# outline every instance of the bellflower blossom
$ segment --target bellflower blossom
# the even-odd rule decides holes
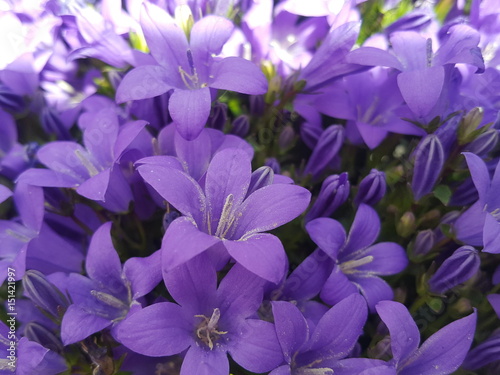
[[[116,99],[118,103],[149,98],[160,95],[168,91],[173,90],[169,100],[169,111],[172,118],[178,126],[178,130],[183,137],[189,140],[195,139],[203,128],[209,116],[211,104],[211,89],[229,90],[252,95],[262,94],[267,91],[267,82],[262,72],[252,62],[236,57],[228,57],[220,60],[213,57],[219,53],[233,31],[233,24],[227,19],[216,16],[207,16],[196,22],[189,32],[189,38],[167,13],[151,4],[145,3],[141,16],[141,25],[151,53],[158,65],[144,65],[134,69],[125,76],[117,90]]]
[[[391,242],[384,242],[373,245],[380,232],[380,221],[374,209],[367,205],[362,203],[359,207],[348,236],[340,223],[332,219],[326,218],[321,218],[311,221],[306,225],[306,229],[317,246],[331,258],[331,262],[324,262],[323,267],[328,267],[331,271],[330,275],[324,284],[320,294],[321,300],[333,305],[351,294],[360,292],[366,299],[369,307],[373,311],[377,302],[383,300],[392,299],[393,293],[389,285],[377,275],[390,275],[400,272],[407,266],[408,262],[404,249],[398,244]]]
[[[138,168],[141,175],[162,197],[184,215],[171,223],[162,241],[162,260],[164,270],[169,271],[208,249],[221,245],[237,263],[265,279],[277,283],[281,278],[287,265],[286,256],[282,245],[277,237],[263,232],[276,228],[294,219],[305,210],[310,200],[310,193],[304,188],[289,184],[274,184],[263,187],[246,196],[251,179],[251,171],[250,158],[246,152],[236,149],[226,149],[217,153],[213,158],[207,170],[204,186],[200,186],[192,177],[176,168],[152,165],[143,165]]]

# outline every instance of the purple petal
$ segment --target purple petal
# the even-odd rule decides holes
[[[230,241],[232,240],[223,240],[224,245],[235,261],[251,272],[267,280],[276,284],[281,281],[288,265],[287,258],[283,246],[278,238],[270,234],[262,233],[247,236],[244,240]]]
[[[342,225],[335,220],[328,218],[319,218],[314,220],[313,220],[306,225],[306,229],[309,235],[319,248],[329,255],[332,259],[337,260],[337,255],[339,250],[344,244],[346,240],[346,234]]]
[[[207,131],[202,131],[198,137],[194,140],[190,141],[185,140],[177,131],[174,136],[175,147],[176,155],[183,163],[187,173],[197,181],[204,175],[208,168],[212,156],[211,147],[211,138]]]
[[[358,288],[361,293],[365,298],[367,302],[369,308],[371,312],[375,312],[375,306],[379,301],[386,300],[392,300],[394,295],[391,287],[385,281],[378,277],[374,276],[352,276],[350,279]]]
[[[172,118],[177,126],[177,130],[185,140],[193,140],[200,134],[204,127],[210,114],[211,102],[210,89],[206,87],[204,88],[191,90],[177,89],[171,94],[169,101],[169,111]]]
[[[272,304],[272,308],[276,330],[277,336],[285,358],[286,363],[292,363],[293,357],[307,341],[309,337],[309,329],[305,319],[297,307],[293,303],[282,301],[274,301]]]
[[[404,68],[400,61],[397,58],[397,57],[387,51],[378,48],[370,47],[364,47],[351,51],[346,57],[346,61],[350,63],[371,66],[382,66],[391,67],[396,69],[402,71]]]
[[[308,350],[315,353],[316,358],[324,360],[334,358],[338,359],[346,357],[353,348],[362,332],[363,327],[367,317],[367,308],[364,299],[358,294],[352,294],[334,306],[322,317],[311,336],[308,346]]]
[[[40,148],[37,154],[37,156],[41,162],[51,170],[67,175],[81,182],[87,179],[90,175],[89,171],[85,166],[83,161],[87,162],[91,164],[91,158],[87,151],[80,145],[74,142],[56,141],[47,144]]]
[[[348,235],[347,242],[344,249],[342,249],[342,254],[349,254],[357,250],[362,249],[372,244],[377,239],[380,229],[380,220],[375,210],[367,204],[360,204]]]
[[[207,207],[204,194],[201,188],[196,181],[186,174],[174,168],[167,168],[163,166],[151,165],[143,165],[138,167],[139,172],[146,182],[150,184],[163,198],[183,214],[195,220],[198,225],[202,225],[207,211]]]
[[[18,183],[24,183],[35,186],[52,187],[73,187],[77,185],[81,182],[81,178],[77,177],[71,176],[50,170],[44,169],[36,169],[32,168],[27,170],[20,175],[18,179]]]
[[[44,347],[37,342],[29,341],[26,337],[22,337],[17,344],[18,354],[15,371],[16,375],[27,375],[31,374],[44,375],[51,375],[65,372],[69,369],[63,358],[54,352]],[[7,370],[3,370],[2,373],[7,374],[12,371]]]
[[[484,246],[483,251],[486,252],[496,254],[500,253],[500,223],[492,215],[488,213],[485,218],[484,226],[483,231],[483,244]]]
[[[240,205],[246,195],[251,176],[251,159],[243,150],[227,149],[219,152],[214,156],[207,171],[205,186],[205,193],[209,206],[212,232],[217,231],[215,235],[219,235],[218,230],[218,225],[223,224],[221,221],[228,220],[228,218],[220,218],[224,214],[229,215],[233,214]],[[230,209],[227,213],[223,211]]]
[[[174,87],[166,81],[169,73],[169,71],[158,65],[146,65],[135,68],[125,75],[117,89],[116,94],[116,103],[123,103],[128,101],[145,99],[155,97],[163,94]]]
[[[355,123],[360,134],[367,146],[371,149],[376,148],[386,137],[388,132],[385,130],[380,128],[375,125],[357,121]]]
[[[129,146],[134,147],[130,145],[142,134],[144,128],[148,123],[142,119],[137,121],[131,121],[126,123],[121,126],[116,141],[113,146],[113,150],[112,154],[114,157],[113,161],[118,160]],[[144,133],[148,133],[145,130]],[[151,141],[148,139],[149,143]]]
[[[244,201],[239,210],[242,215],[238,224],[238,228],[233,238],[240,238],[248,236],[253,233],[257,233],[274,229],[294,219],[302,213],[307,207],[309,203],[311,195],[308,190],[295,185],[281,184],[275,184],[259,189],[253,193]]]
[[[165,284],[169,292],[176,302],[180,304],[185,310],[189,310],[193,316],[199,314],[205,314],[214,308],[216,288],[217,286],[217,274],[215,268],[211,265],[210,260],[205,256],[201,255],[196,257],[185,263],[163,274]]]
[[[350,281],[347,277],[342,271],[338,265],[335,265],[329,277],[326,281],[320,293],[320,298],[325,302],[331,305],[334,305],[342,300],[352,294],[358,294],[358,290],[354,284],[350,282]]]
[[[187,352],[182,363],[180,375],[227,375],[229,372],[229,362],[225,351],[216,347],[212,350],[207,350],[197,345],[192,345]]]
[[[443,66],[435,66],[422,69],[402,72],[398,75],[397,80],[401,93],[409,108],[418,116],[424,116],[428,114],[437,102],[443,88],[445,75]],[[434,84],[429,85],[429,81]]]
[[[385,242],[379,243],[351,254],[348,259],[360,259],[366,257],[374,257],[369,263],[356,267],[356,271],[366,272],[370,274],[385,275],[390,275],[398,273],[405,269],[408,263],[408,259],[405,250],[398,244],[391,242]]]
[[[448,374],[456,371],[465,358],[468,351],[473,341],[477,315],[476,310],[468,316],[453,322],[444,327],[427,339],[423,344],[398,373],[402,375],[433,375]]]
[[[105,195],[107,191],[110,180],[110,176],[111,170],[107,169],[91,177],[83,182],[77,189],[78,194],[92,200],[101,201],[105,201]]]
[[[4,185],[1,185],[0,183],[0,203],[2,203],[10,197],[12,196],[12,194],[11,190]]]
[[[274,325],[268,322],[259,320],[249,319],[240,327],[240,331],[234,338],[228,348],[229,353],[236,362],[244,368],[252,372],[260,373],[270,371],[275,368],[283,362],[283,355],[275,331]]]
[[[88,313],[75,305],[71,305],[64,315],[61,327],[61,338],[64,345],[68,345],[83,340],[94,333],[98,332],[112,324],[110,320]]]
[[[477,201],[458,217],[458,218],[453,224],[453,229],[458,239],[466,244],[476,246],[483,246],[483,229],[488,213],[483,210],[484,206],[484,202]]]
[[[389,330],[391,338],[391,347],[394,360],[397,362],[404,360],[417,350],[420,342],[420,334],[418,328],[410,314],[404,305],[398,302],[396,302],[386,300],[377,303],[376,310],[382,320],[386,325]]]
[[[209,84],[210,87],[223,90],[233,91],[245,94],[258,95],[266,93],[268,84],[264,75],[260,69],[252,62],[236,57],[228,57],[213,64],[210,75],[214,77]]]
[[[132,292],[132,299],[136,299],[149,293],[153,288],[157,286],[162,279],[161,266],[161,251],[156,251],[150,256],[143,258],[138,258],[136,257],[128,259],[123,266],[123,273],[129,282]]]
[[[464,152],[463,154],[466,158],[467,164],[471,174],[472,180],[478,192],[480,199],[484,201],[486,198],[487,193],[490,187],[490,176],[486,165],[482,159],[478,156],[472,153],[468,152]]]
[[[162,240],[162,267],[164,272],[169,271],[185,263],[196,256],[200,254],[212,246],[220,242],[219,238],[212,236],[200,231],[190,219],[185,217],[181,217],[173,221],[169,226]]]
[[[285,365],[277,368],[270,372],[269,375],[292,375],[291,369],[289,365]]]
[[[427,57],[428,55],[428,42],[423,36],[416,32],[412,31],[403,31],[401,32],[396,32],[391,35],[390,40],[394,51],[404,68],[398,70],[413,71],[411,70],[425,69],[428,65]]]
[[[36,232],[40,231],[42,225],[44,214],[44,196],[43,189],[39,187],[26,184],[27,183],[18,182],[14,192],[14,200],[18,211],[24,225],[28,228]]]
[[[186,318],[181,307],[175,304],[166,302],[154,304],[139,311],[122,321],[117,330],[117,340],[133,351],[144,355],[156,357],[171,355],[179,353],[186,349],[189,345],[194,344],[193,336],[194,334],[194,329]]]
[[[79,121],[79,125],[84,119],[87,124],[85,124],[84,139],[84,144],[86,148],[96,159],[99,164],[105,167],[111,165],[114,160],[113,148],[117,138],[119,126],[118,117],[114,108],[104,108],[96,113],[88,112],[80,116]]]
[[[207,62],[211,60],[212,54],[219,55],[223,46],[228,40],[233,32],[234,26],[231,21],[223,17],[210,15],[201,19],[192,26],[190,37],[190,45],[194,61],[200,61]]]
[[[332,363],[327,366],[333,370],[335,375],[397,375],[396,369],[391,366],[388,366],[387,362],[381,360],[364,358],[348,358]]]
[[[488,300],[496,314],[500,317],[500,294],[491,294],[487,296],[487,298]]]

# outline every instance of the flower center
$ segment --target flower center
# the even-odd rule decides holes
[[[357,271],[353,270],[356,268],[372,262],[374,258],[374,257],[370,255],[371,256],[366,256],[362,258],[349,261],[339,264],[340,268],[344,274],[349,273],[353,273]]]
[[[204,315],[195,315],[195,316],[203,319],[197,327],[196,332],[197,337],[199,338],[201,342],[208,346],[211,351],[214,347],[214,343],[218,340],[220,335],[227,334],[227,331],[221,331],[217,330],[217,325],[220,318],[220,312],[219,308],[215,308],[210,318],[208,318]]]
[[[187,89],[192,90],[207,87],[209,84],[205,83],[200,84],[198,74],[196,68],[194,64],[192,53],[189,48],[187,51],[187,57],[190,69],[190,73],[185,71],[182,66],[179,66],[178,69],[181,78]]]

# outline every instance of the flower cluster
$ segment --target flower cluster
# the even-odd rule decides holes
[[[500,11],[496,0],[447,1],[337,0],[96,0],[0,1],[0,232],[0,316],[0,374],[199,375],[259,374],[284,375],[398,375],[495,374],[500,373],[500,271]]]

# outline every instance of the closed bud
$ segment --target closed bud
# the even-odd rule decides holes
[[[483,368],[486,370],[485,366],[491,363],[498,363],[496,369],[489,367],[488,370],[482,373],[497,374],[500,367],[498,353],[500,353],[500,329],[496,329],[486,340],[482,342],[469,352],[462,365],[463,369],[474,371]]]
[[[25,108],[25,103],[23,97],[19,95],[14,93],[10,88],[1,83],[0,84],[0,108],[16,113],[20,112]]]
[[[396,226],[396,230],[399,235],[404,238],[408,237],[415,232],[416,228],[416,221],[415,217],[413,213],[408,211],[403,214]]]
[[[280,174],[281,172],[281,168],[279,163],[277,159],[272,157],[266,159],[264,164],[272,169],[275,174]]]
[[[38,323],[33,321],[25,325],[24,332],[24,336],[28,338],[31,341],[37,342],[46,348],[51,350],[57,353],[62,353],[63,349],[62,343],[55,334],[42,325]]]
[[[45,131],[50,134],[55,134],[59,140],[68,140],[72,139],[71,135],[60,117],[54,110],[48,107],[43,107],[40,117],[41,123]]]
[[[488,154],[497,145],[499,138],[498,134],[498,130],[494,129],[490,129],[481,134],[476,139],[466,146],[465,151],[471,152],[479,156],[484,156]]]
[[[472,178],[467,178],[463,183],[456,188],[451,197],[447,205],[454,206],[466,206],[470,205],[476,201],[477,201],[478,197],[477,189],[475,187]]]
[[[304,142],[310,149],[314,149],[321,135],[322,135],[323,129],[320,127],[307,122],[306,122],[301,125],[300,134],[301,138]]]
[[[463,246],[458,249],[448,258],[444,261],[433,276],[429,280],[429,285],[432,292],[441,294],[468,280],[476,274],[479,269],[480,263],[480,259],[478,251],[474,248],[470,246]]]
[[[332,125],[323,131],[304,170],[304,175],[312,174],[315,177],[319,175],[332,161],[338,154],[343,144],[345,131],[343,126],[339,125]]]
[[[251,95],[249,99],[250,107],[250,113],[254,116],[262,116],[264,112],[265,107],[265,103],[263,95]]]
[[[69,305],[69,303],[67,299],[58,288],[47,279],[41,272],[34,270],[29,270],[25,272],[22,280],[22,284],[27,296],[34,304],[36,306],[56,319],[59,320]]]
[[[433,230],[429,229],[418,232],[413,247],[413,254],[416,256],[423,256],[428,254],[430,250],[434,247],[435,243],[436,236]]]
[[[240,115],[233,121],[232,125],[231,134],[244,138],[248,133],[250,129],[250,121],[248,116],[246,115]]]
[[[328,217],[341,205],[347,200],[350,190],[350,185],[347,172],[345,172],[339,175],[331,175],[325,179],[321,187],[318,197],[310,210],[305,217],[305,221],[307,222],[320,217]]]
[[[208,118],[207,127],[219,130],[223,130],[227,121],[227,112],[228,108],[226,104],[218,102],[213,106],[210,117]]]
[[[440,141],[436,135],[431,134],[422,139],[416,148],[414,154],[414,171],[411,186],[416,202],[425,195],[432,191],[433,188],[438,179],[445,162],[444,150]]]
[[[479,127],[483,119],[484,113],[484,109],[480,107],[476,107],[471,110],[463,117],[458,129],[458,140],[461,145],[469,143],[475,139],[483,131]]]
[[[256,170],[252,173],[250,183],[247,192],[247,196],[248,196],[257,190],[261,188],[272,184],[274,180],[274,173],[271,168],[266,166],[262,166]]]
[[[358,191],[354,200],[354,202],[357,206],[358,204],[363,203],[373,206],[376,204],[382,199],[386,192],[386,184],[385,173],[377,170],[373,168],[368,175],[361,181]]]
[[[295,133],[292,126],[288,125],[283,128],[278,140],[279,147],[283,150],[285,150],[292,146],[293,142],[295,138]]]

